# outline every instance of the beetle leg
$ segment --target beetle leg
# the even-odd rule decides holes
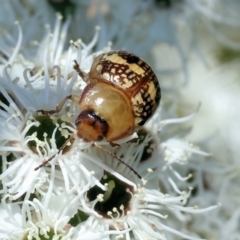
[[[60,112],[66,101],[69,100],[73,101],[77,103],[79,102],[79,96],[75,95],[70,95],[68,96],[67,96],[57,105],[55,110],[37,110],[37,112],[41,112],[43,115],[50,114],[50,115],[56,113]]]
[[[81,70],[79,65],[77,61],[75,60],[74,59],[75,66],[74,64],[74,69],[78,72],[79,76],[86,82],[88,82],[88,74]]]

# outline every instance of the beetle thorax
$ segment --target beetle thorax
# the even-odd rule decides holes
[[[101,119],[107,123],[108,127],[107,131],[104,132],[103,138],[109,142],[117,140],[129,135],[133,132],[134,128],[134,115],[132,110],[132,106],[128,96],[120,89],[116,87],[109,83],[102,81],[96,81],[96,83],[91,83],[87,85],[82,94],[80,99],[79,106],[84,112],[89,110],[93,111],[96,117]],[[83,130],[89,128],[89,124],[93,125],[91,127],[92,135],[94,135],[95,124],[100,122],[98,121],[85,121],[85,126],[78,126],[78,135],[85,139],[84,133],[85,131],[87,135],[88,130]],[[100,136],[95,136],[92,140],[88,139],[87,140],[94,141],[101,138]],[[99,134],[99,130],[97,129],[96,134]],[[99,125],[95,128],[99,128]]]

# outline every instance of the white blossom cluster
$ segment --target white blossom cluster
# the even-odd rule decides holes
[[[0,175],[1,183],[0,194],[1,198],[0,209],[0,239],[141,239],[208,239],[212,233],[207,224],[214,224],[215,229],[222,229],[222,215],[226,215],[227,208],[217,209],[221,204],[215,204],[219,202],[226,203],[226,198],[213,198],[219,183],[215,178],[211,183],[210,175],[215,171],[215,175],[229,173],[228,169],[213,163],[209,154],[187,140],[185,136],[189,131],[188,123],[194,120],[199,111],[199,107],[193,112],[184,110],[184,114],[178,114],[179,106],[175,89],[170,89],[166,83],[170,71],[176,77],[181,72],[180,83],[184,75],[188,79],[190,74],[184,61],[185,55],[184,48],[177,36],[171,35],[180,27],[172,22],[171,11],[179,10],[179,5],[174,3],[172,9],[164,9],[159,16],[153,6],[154,1],[147,3],[140,2],[134,6],[125,1],[117,11],[118,4],[105,1],[92,1],[83,7],[75,0],[75,11],[86,11],[88,18],[102,12],[98,17],[100,28],[96,27],[94,36],[88,44],[79,39],[80,35],[74,40],[69,39],[69,35],[74,36],[78,34],[77,21],[80,21],[81,14],[63,19],[63,15],[52,13],[46,1],[42,1],[38,5],[33,1],[25,1],[25,8],[16,1],[2,2],[2,11],[11,11],[9,19],[2,29],[4,36],[0,41],[0,149],[2,165]],[[75,103],[68,101],[57,114],[42,114],[39,110],[49,111],[54,109],[67,96],[71,94],[80,96],[86,84],[74,69],[74,59],[78,62],[81,70],[88,73],[95,56],[111,50],[115,45],[107,44],[108,40],[116,38],[116,46],[120,48],[121,39],[131,32],[139,43],[138,47],[148,49],[141,39],[141,30],[132,19],[138,11],[143,12],[147,10],[153,12],[154,19],[140,18],[149,28],[149,37],[154,43],[157,39],[172,43],[179,57],[181,64],[167,72],[160,68],[164,75],[162,91],[166,90],[165,98],[155,114],[145,126],[131,136],[118,142],[119,146],[112,147],[106,142],[99,142],[100,148],[75,136],[72,141],[67,140],[76,132],[75,121],[81,110]],[[160,20],[164,19],[171,30],[168,36],[159,29],[158,33],[163,37],[156,37],[154,33]],[[201,0],[194,4],[185,0],[183,9],[194,9],[197,14],[204,5]],[[120,13],[125,11],[128,17],[108,22],[104,16],[108,12],[117,19]],[[232,175],[218,193],[224,195],[230,181],[237,181]],[[49,23],[55,21],[53,29],[48,24],[39,29],[39,22],[43,23],[43,15]],[[129,167],[117,161],[116,157],[122,159],[143,178],[139,179]],[[132,22],[123,32],[117,31],[128,22]],[[130,40],[124,44],[131,49],[133,45]],[[45,166],[38,168],[47,159],[52,159]],[[239,217],[237,211],[232,217],[232,222]],[[163,50],[173,50],[166,43]],[[87,36],[93,30],[85,29]],[[229,188],[234,194],[237,189]],[[85,14],[81,19],[87,21]],[[33,21],[28,23],[29,15]],[[74,28],[76,33],[70,35]],[[161,74],[158,75],[161,85]],[[232,226],[231,219],[228,224]],[[189,16],[187,11],[184,16]],[[133,50],[139,51],[137,47]]]

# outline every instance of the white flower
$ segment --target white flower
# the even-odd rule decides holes
[[[7,191],[17,199],[27,191],[26,199],[28,199],[30,193],[36,188],[40,191],[40,187],[48,183],[48,176],[42,168],[40,171],[33,171],[40,163],[51,157],[58,158],[59,163],[64,155],[65,164],[70,166],[81,158],[75,150],[80,139],[74,141],[74,148],[67,155],[58,154],[59,148],[73,132],[75,132],[74,122],[79,112],[77,104],[65,105],[60,114],[53,116],[40,116],[35,112],[42,109],[47,110],[54,110],[63,97],[72,94],[72,90],[73,86],[78,86],[74,93],[80,96],[81,90],[84,84],[77,78],[78,74],[73,72],[73,60],[77,59],[83,68],[90,68],[93,57],[89,54],[97,39],[97,33],[90,44],[86,45],[81,42],[72,43],[67,53],[63,52],[63,46],[64,38],[58,42],[57,37],[60,33],[60,18],[58,18],[53,39],[46,41],[45,39],[41,45],[47,48],[39,50],[38,59],[44,62],[42,67],[34,73],[23,64],[21,66],[22,58],[17,58],[22,36],[20,27],[19,29],[19,38],[15,53],[10,58],[15,67],[7,66],[3,68],[0,89],[2,96],[7,103],[1,103],[0,117],[2,130],[0,134],[0,140],[1,144],[0,149],[3,155],[3,167],[4,173],[0,174],[4,187],[2,193]],[[80,141],[80,148],[84,148],[90,145]],[[18,84],[14,83],[13,75],[19,78]],[[63,31],[66,35],[67,25],[63,25]],[[94,168],[89,170],[95,172],[97,177],[99,169],[94,170]],[[85,180],[93,177],[89,173]],[[7,159],[7,155],[12,153],[11,158]],[[71,186],[76,185],[76,181],[70,184]],[[58,66],[54,66],[57,62],[62,69]],[[55,142],[57,137],[60,142]],[[48,48],[53,48],[50,52]],[[35,61],[33,65],[37,66]],[[40,75],[44,72],[44,76]]]
[[[58,90],[58,94],[54,88],[36,89],[31,88],[31,92],[25,89],[12,85],[11,81],[5,81],[1,79],[6,89],[13,90],[14,94],[13,100],[2,86],[0,88],[3,95],[6,98],[9,105],[1,104],[3,110],[0,110],[1,126],[2,130],[0,136],[0,143],[1,141],[0,151],[4,153],[3,158],[3,172],[1,176],[4,186],[3,192],[8,188],[8,192],[14,195],[15,199],[21,196],[27,191],[27,199],[32,191],[38,186],[48,184],[48,176],[43,168],[37,171],[33,170],[41,163],[50,157],[54,157],[53,164],[55,164],[56,159],[65,173],[68,168],[69,175],[73,170],[71,165],[81,165],[81,158],[84,162],[84,156],[81,156],[81,152],[76,151],[77,147],[84,148],[91,146],[77,138],[72,145],[67,153],[63,154],[58,149],[75,130],[73,126],[76,114],[69,114],[69,107],[65,106],[58,119],[58,117],[40,116],[35,112],[40,109],[45,109],[47,105],[51,109],[55,109],[55,107],[62,97],[70,94],[68,85],[61,84],[64,83],[59,81]],[[7,160],[7,154],[13,153],[10,163]],[[97,174],[99,169],[92,168],[88,171],[93,171]],[[20,108],[14,101],[15,98],[21,103]],[[73,113],[76,106],[70,105]],[[88,173],[87,180],[92,175]],[[78,147],[78,141],[80,144]]]
[[[40,201],[35,197],[32,202],[27,200],[22,203],[5,203],[6,198],[3,198],[2,204],[0,205],[1,217],[0,238],[3,239],[15,240],[22,239],[25,237],[32,239],[32,238],[39,239],[43,236],[46,238],[57,239],[75,239],[71,237],[74,235],[75,228],[68,223],[71,218],[77,213],[78,197],[70,193],[64,192],[57,196],[52,195],[51,189],[49,187],[48,194]]]
[[[23,39],[22,29],[17,21],[18,31],[18,40],[13,52],[5,53],[6,58],[2,59],[0,67],[1,71],[4,72],[6,66],[11,65],[11,69],[9,69],[9,78],[13,81],[18,82],[18,85],[30,87],[28,82],[32,82],[33,86],[44,88],[48,80],[50,85],[56,85],[57,81],[54,81],[55,74],[61,74],[55,66],[56,64],[61,69],[61,73],[65,82],[71,77],[74,63],[73,60],[77,60],[80,65],[82,70],[85,71],[89,70],[93,59],[92,50],[96,43],[98,38],[99,27],[96,27],[96,32],[91,42],[87,45],[79,39],[75,41],[71,40],[70,42],[70,46],[66,52],[64,46],[66,39],[68,29],[70,22],[70,17],[62,26],[62,15],[57,14],[55,27],[52,33],[50,26],[46,26],[46,32],[41,42],[35,42],[35,54],[27,59],[20,51],[20,50]],[[31,69],[31,74],[26,74],[26,68]],[[109,50],[108,46],[105,50]],[[97,52],[98,55],[101,51]],[[51,81],[47,78],[51,78]],[[44,74],[45,78],[42,76]]]
[[[22,238],[24,235],[26,231],[23,226],[21,210],[20,206],[16,204],[0,204],[0,212],[1,216],[0,221],[0,239],[4,239],[9,240]]]
[[[147,189],[143,187],[134,188],[121,180],[108,173],[106,173],[101,180],[108,188],[106,192],[102,191],[96,187],[91,188],[87,193],[87,198],[91,201],[86,203],[90,210],[83,206],[84,212],[90,215],[89,219],[86,222],[87,226],[91,221],[94,221],[98,229],[107,228],[115,229],[116,232],[109,232],[110,235],[117,234],[119,238],[122,236],[129,240],[132,233],[136,239],[166,239],[169,234],[174,234],[186,239],[200,239],[189,235],[174,229],[180,224],[175,224],[179,222],[184,225],[189,219],[183,212],[192,213],[201,213],[215,209],[218,206],[214,206],[204,209],[200,209],[196,206],[188,207],[184,206],[190,196],[191,190],[188,193],[184,191],[179,194],[179,196],[171,196],[167,194],[163,194],[160,190]],[[171,221],[171,226],[175,225],[175,228],[167,226]],[[170,214],[170,220],[165,220],[169,217],[165,214]],[[124,230],[129,230],[126,232],[121,232]]]

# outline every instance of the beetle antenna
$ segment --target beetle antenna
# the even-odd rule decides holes
[[[116,156],[116,155],[104,148],[95,142],[94,141],[93,145],[98,148],[107,153],[116,159],[127,167],[140,179],[142,179],[142,178],[138,172],[136,171],[129,165],[124,161]],[[74,140],[74,134],[72,134],[59,149],[57,153],[58,154],[66,147],[69,142],[71,142],[71,144]],[[36,171],[47,164],[49,162],[57,155],[55,153],[54,155],[45,161],[33,170]]]
[[[124,161],[116,156],[115,154],[109,151],[98,144],[99,143],[94,142],[93,145],[98,148],[107,153],[116,159],[127,167],[140,179],[142,179],[142,178],[138,172],[136,171],[129,165]]]
[[[58,154],[66,147],[69,142],[72,143],[74,140],[74,134],[72,134],[59,149],[57,153]],[[55,153],[54,155],[45,161],[33,170],[36,171],[40,168],[44,166],[53,159],[56,155]]]

